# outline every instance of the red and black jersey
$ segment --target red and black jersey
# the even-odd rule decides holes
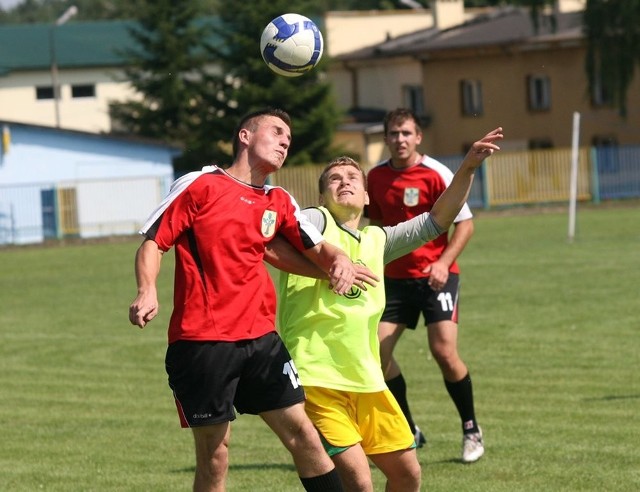
[[[441,163],[425,155],[417,165],[400,169],[392,167],[390,161],[383,162],[371,169],[368,174],[368,193],[370,201],[367,210],[367,215],[370,219],[380,221],[387,227],[412,218],[424,212],[429,212],[436,201],[453,179],[453,173]],[[425,277],[423,270],[439,258],[448,244],[448,233],[446,232],[410,253],[387,264],[384,275],[393,278],[418,278]],[[456,218],[454,223],[472,218],[472,213],[466,203]],[[450,272],[459,273],[458,265],[455,261],[451,266]]]
[[[272,281],[263,261],[265,246],[277,233],[282,234],[300,251],[312,247],[322,240],[322,236],[301,212],[293,197],[282,188],[269,186],[257,187],[240,182],[216,166],[209,166],[201,172],[190,173],[175,182],[170,193],[151,216],[140,232],[156,242],[164,252],[175,246],[174,307],[169,326],[169,343],[179,340],[230,341],[253,339],[275,330],[276,295]]]

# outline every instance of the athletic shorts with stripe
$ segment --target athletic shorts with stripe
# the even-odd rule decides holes
[[[165,364],[170,386],[173,392],[182,427],[195,427],[233,421],[236,416],[234,408],[240,413],[256,415],[266,411],[283,408],[304,401],[305,395],[291,357],[277,333],[271,332],[257,339],[236,342],[178,341],[169,345],[166,353]]]
[[[446,284],[440,291],[434,291],[428,284],[428,277],[415,279],[396,279],[385,277],[385,284],[386,306],[380,321],[404,324],[410,329],[415,329],[421,312],[427,324],[440,321],[450,320],[458,323],[459,274],[450,273]]]
[[[389,390],[371,393],[361,393],[310,386],[306,386],[307,399],[304,409],[320,433],[322,441],[329,455],[333,456],[360,442],[366,455],[379,454],[408,449],[415,447],[414,437],[409,428],[407,421],[395,399]]]

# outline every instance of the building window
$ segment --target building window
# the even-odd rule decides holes
[[[551,84],[548,76],[536,75],[532,75],[527,78],[528,98],[528,103],[530,111],[540,111],[549,110],[551,107]]]
[[[412,110],[416,115],[421,116],[425,114],[424,101],[423,94],[423,90],[422,86],[418,85],[404,85],[402,88],[403,102],[404,106]]]
[[[480,81],[471,79],[466,79],[460,81],[460,87],[462,111],[462,116],[479,116],[483,114],[482,89]]]
[[[531,150],[544,149],[548,149],[553,148],[553,143],[551,139],[547,138],[536,138],[538,139],[533,139],[529,140],[529,149]]]
[[[95,97],[95,85],[91,84],[86,84],[84,85],[72,85],[71,89],[72,91],[72,98],[91,98]]]
[[[53,86],[42,86],[40,87],[36,87],[36,99],[39,100],[53,99],[54,95]]]
[[[601,77],[597,77],[593,85],[591,96],[591,100],[592,106],[597,107],[608,106],[612,106],[613,102],[613,99],[609,90],[606,89],[602,83]]]

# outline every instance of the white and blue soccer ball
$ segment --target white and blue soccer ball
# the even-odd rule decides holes
[[[261,37],[260,48],[263,59],[269,68],[276,73],[283,76],[294,77],[302,75],[315,67],[320,60],[323,52],[323,37],[316,24],[307,17],[294,13],[286,13],[272,20],[265,28]]]

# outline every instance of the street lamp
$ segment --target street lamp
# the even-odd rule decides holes
[[[58,71],[56,58],[55,35],[55,28],[67,22],[72,17],[77,14],[78,10],[76,6],[72,5],[59,17],[51,27],[49,32],[51,67],[51,73],[53,93],[55,113],[55,119],[56,127],[59,129],[60,125],[59,104],[60,92],[58,80]]]

